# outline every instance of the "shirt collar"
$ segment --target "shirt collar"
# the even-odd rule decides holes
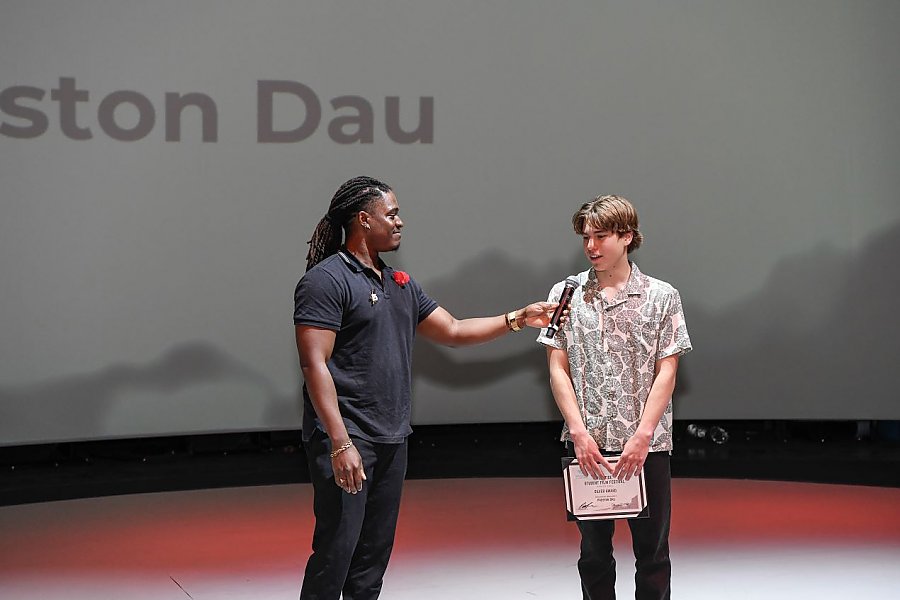
[[[626,284],[625,291],[627,295],[642,295],[648,284],[649,278],[641,272],[636,263],[629,261],[631,266],[631,272],[628,283]]]
[[[620,293],[618,297],[621,298],[634,295],[641,296],[646,288],[649,280],[649,278],[641,272],[636,263],[629,261],[631,267],[631,271],[628,281],[623,289],[624,295]],[[595,289],[599,289],[599,284],[595,270],[592,268],[588,270],[586,286]],[[619,303],[625,300],[619,300],[619,302],[612,302],[613,305]]]
[[[362,264],[357,257],[350,252],[343,246],[338,252],[338,254],[344,262],[353,272],[358,273],[366,271],[370,269]],[[379,257],[378,264],[379,269],[383,272],[392,270]]]

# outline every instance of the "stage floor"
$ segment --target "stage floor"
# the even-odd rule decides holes
[[[111,496],[0,507],[0,596],[5,600],[246,600],[287,600],[297,598],[313,525],[309,483]],[[673,483],[673,597],[688,600],[896,598],[900,545],[900,489],[894,488],[739,480],[676,479]],[[558,478],[475,478],[407,481],[396,546],[381,597],[387,600],[549,599],[556,600],[581,598],[576,569],[579,536],[574,524],[565,520],[561,482]],[[616,529],[619,599],[633,597],[633,563],[627,526],[622,525]]]

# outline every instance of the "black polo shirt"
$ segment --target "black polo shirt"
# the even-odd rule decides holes
[[[334,350],[327,365],[335,384],[340,410],[349,434],[377,443],[400,443],[410,434],[412,346],[418,324],[439,306],[412,279],[402,287],[394,279],[394,270],[380,262],[383,280],[372,270],[365,267],[349,252],[343,250],[320,262],[303,276],[295,290],[294,323],[336,331]],[[304,383],[303,439],[308,441],[316,428],[324,431],[311,402],[307,387]]]

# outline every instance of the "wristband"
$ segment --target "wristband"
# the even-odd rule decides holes
[[[512,331],[517,332],[523,328],[518,324],[517,318],[516,311],[512,311],[506,314],[506,323],[508,328]]]

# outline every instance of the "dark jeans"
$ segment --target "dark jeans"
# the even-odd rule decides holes
[[[366,475],[362,491],[356,494],[348,494],[335,484],[330,455],[331,445],[324,433],[316,432],[310,440],[304,443],[314,492],[314,512],[316,521],[312,544],[313,553],[308,560],[300,596],[301,600],[337,600],[343,594],[343,600],[374,600],[380,595],[384,575],[392,550],[407,462],[407,441],[400,444],[377,444],[353,438],[354,445],[361,455]]]
[[[671,564],[669,554],[669,539],[671,508],[671,482],[670,459],[668,452],[650,452],[644,466],[649,517],[626,520],[631,532],[636,563],[635,583],[636,587],[635,598],[639,600],[670,600]],[[584,600],[615,600],[616,562],[613,555],[612,539],[616,520],[577,521],[582,537],[580,558],[578,564]]]

